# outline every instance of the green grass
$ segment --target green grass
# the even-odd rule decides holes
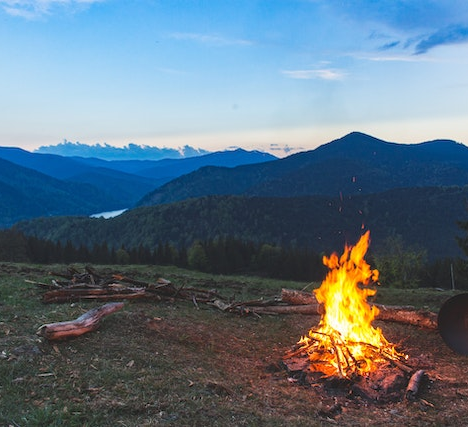
[[[282,356],[317,320],[317,316],[279,316],[245,317],[223,312],[202,304],[197,309],[190,301],[156,302],[126,302],[124,309],[105,318],[97,331],[66,341],[50,343],[36,336],[36,330],[45,323],[74,319],[86,311],[101,304],[97,302],[83,302],[45,305],[41,301],[42,290],[27,281],[51,282],[48,271],[65,270],[65,266],[36,266],[16,264],[0,264],[0,426],[31,426],[279,426],[326,425],[328,421],[319,415],[321,408],[333,403],[333,398],[290,384],[284,372],[272,370]],[[192,286],[218,290],[221,295],[238,301],[279,295],[282,287],[301,289],[309,284],[248,277],[213,276],[169,267],[134,266],[122,267],[96,266],[97,271],[121,271],[134,278],[150,281],[164,276],[178,286]],[[437,357],[445,361],[449,369],[466,371],[468,363],[463,357],[454,356],[444,347],[436,333],[403,326],[385,325],[386,330],[399,341],[406,342],[417,355],[432,347],[438,350]],[[377,302],[382,304],[411,305],[436,310],[452,293],[426,289],[410,290],[385,289],[382,285],[378,290]],[[435,425],[448,406],[449,397],[432,409],[423,405],[406,409],[405,403],[391,408],[409,419],[426,420],[428,424],[417,421],[410,425]],[[363,412],[351,402],[337,424],[373,425],[376,420],[383,420],[382,408],[366,408]],[[466,411],[467,407],[462,405],[442,419],[454,425]],[[402,418],[389,416],[387,406],[385,425],[398,425]],[[425,399],[434,400],[440,391],[434,386]],[[464,386],[457,386],[457,392],[464,392]]]

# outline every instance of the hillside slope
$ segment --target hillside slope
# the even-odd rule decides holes
[[[341,250],[345,242],[355,242],[364,227],[371,230],[373,248],[377,250],[388,236],[401,235],[407,245],[426,249],[430,258],[442,258],[461,254],[454,237],[461,233],[456,221],[467,219],[468,186],[445,188],[426,188],[396,189],[384,193],[333,198],[322,196],[312,196],[292,198],[275,198],[228,196],[212,196],[157,206],[136,208],[112,219],[66,218],[46,218],[21,223],[16,226],[26,233],[40,237],[64,242],[69,240],[76,245],[91,245],[104,242],[113,247],[137,247],[141,245],[153,248],[161,242],[171,242],[176,245],[190,246],[196,239],[210,239],[226,236],[241,238],[250,241],[265,242],[274,244],[307,246],[319,253]]]
[[[86,184],[61,181],[31,169],[25,168],[0,158],[0,227],[8,227],[20,220],[41,216],[66,215],[79,214],[84,215],[99,212],[110,207],[117,209],[122,207],[118,199],[100,191],[96,187]]]
[[[0,158],[4,159],[23,167],[28,168],[62,181],[85,184],[89,184],[100,190],[108,198],[119,198],[121,207],[126,207],[133,206],[141,197],[161,184],[150,179],[110,168],[92,166],[76,159],[50,154],[44,154],[32,153],[22,149],[13,147],[0,147]]]

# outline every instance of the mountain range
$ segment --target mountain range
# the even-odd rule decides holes
[[[439,140],[409,145],[390,143],[358,132],[354,132],[344,137],[321,146],[316,149],[262,164],[241,166],[231,169],[216,167],[203,168],[173,180],[158,188],[144,197],[138,204],[147,206],[162,203],[168,203],[192,197],[227,194],[270,197],[286,197],[316,195],[336,196],[340,195],[377,193],[395,188],[462,185],[468,184],[468,147],[450,140]]]
[[[50,154],[32,153],[19,148],[9,147],[0,147],[0,158],[2,166],[0,170],[0,202],[0,227],[8,227],[20,220],[41,216],[66,215],[89,215],[103,211],[110,211],[133,207],[144,195],[161,185],[177,177],[206,165],[221,165],[227,167],[233,167],[238,165],[275,160],[274,156],[256,151],[234,150],[208,154],[196,157],[183,159],[108,161],[94,158],[78,157],[67,157]]]
[[[109,195],[125,200],[117,179],[123,179],[128,186],[133,185],[127,178],[141,179],[140,187],[125,199],[126,205],[116,206],[116,199],[108,201],[109,210],[137,206],[114,219],[64,218],[43,218],[19,223],[17,227],[29,234],[60,241],[89,242],[98,239],[112,245],[131,247],[143,244],[153,245],[164,240],[179,245],[190,245],[194,240],[230,236],[266,243],[309,246],[317,252],[341,249],[345,241],[353,242],[363,228],[371,229],[374,245],[378,247],[389,236],[401,235],[407,244],[426,249],[430,258],[459,256],[461,252],[455,239],[460,232],[458,221],[465,220],[468,195],[468,146],[449,140],[437,140],[408,145],[388,142],[356,131],[312,150],[281,159],[255,152],[235,151],[228,155],[247,156],[251,161],[227,162],[227,152],[215,153],[191,159],[161,160],[157,165],[143,161],[108,161],[78,157],[55,159],[44,172],[54,173],[69,185],[93,185],[101,191],[112,182],[116,185]],[[148,182],[155,185],[147,192]],[[73,162],[64,167],[62,161]],[[206,163],[195,162],[203,158]]]

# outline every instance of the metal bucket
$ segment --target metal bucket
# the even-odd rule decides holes
[[[438,315],[438,328],[441,335],[446,344],[454,351],[462,355],[468,355],[468,293],[457,295],[451,298],[444,303],[441,308]]]

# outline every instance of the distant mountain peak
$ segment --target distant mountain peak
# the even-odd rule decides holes
[[[335,143],[339,141],[349,143],[386,143],[388,144],[389,142],[380,139],[370,135],[361,132],[355,131],[352,132],[334,141],[331,143]]]

